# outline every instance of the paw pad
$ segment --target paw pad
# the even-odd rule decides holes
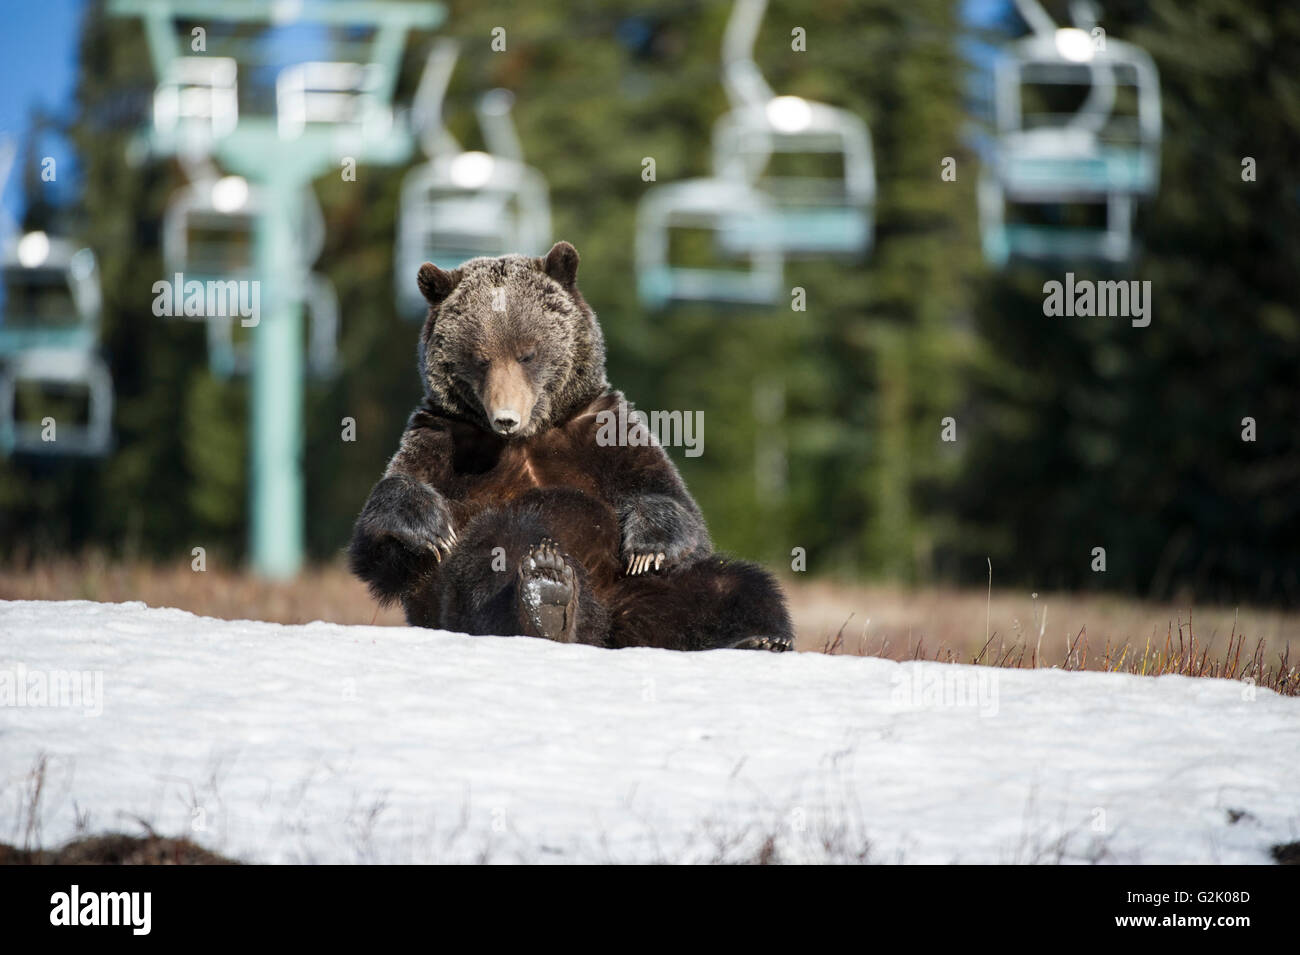
[[[529,635],[564,642],[573,642],[576,634],[577,579],[573,569],[556,542],[550,539],[544,539],[526,552],[519,569],[519,600],[524,630]]]

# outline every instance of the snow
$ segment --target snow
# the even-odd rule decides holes
[[[1300,839],[1300,701],[1223,680],[989,668],[804,654],[727,651],[693,654],[647,649],[610,651],[524,638],[477,637],[406,628],[221,621],[135,603],[0,602],[0,841],[22,842],[31,822],[31,775],[43,755],[46,765],[36,821],[39,843],[55,847],[84,829],[185,835],[233,858],[263,862],[606,862],[744,860],[769,840],[785,861],[868,860],[907,863],[1067,861],[1264,863],[1271,845]],[[87,674],[72,699],[66,670]]]

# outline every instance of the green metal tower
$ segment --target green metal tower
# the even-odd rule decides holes
[[[255,272],[261,284],[262,314],[252,333],[250,554],[255,572],[268,577],[290,577],[300,569],[303,553],[303,316],[305,291],[296,230],[300,198],[313,180],[349,157],[359,164],[399,165],[411,155],[415,141],[409,130],[391,119],[391,105],[408,33],[413,29],[433,30],[442,24],[446,8],[434,3],[267,0],[110,0],[114,15],[142,17],[159,82],[178,75],[177,66],[201,59],[186,52],[176,31],[176,21],[211,25],[264,24],[270,27],[305,24],[370,32],[365,62],[303,64],[287,92],[295,107],[292,116],[284,109],[277,81],[277,112],[274,116],[222,113],[231,120],[197,141],[182,124],[159,124],[157,107],[148,143],[155,154],[173,155],[201,150],[213,156],[225,169],[257,184],[265,200],[255,224]],[[347,118],[312,115],[312,97],[323,106],[362,105]],[[230,69],[229,99],[235,101],[234,70]]]

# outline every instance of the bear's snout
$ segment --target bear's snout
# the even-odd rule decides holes
[[[531,382],[522,367],[517,362],[504,362],[490,367],[485,382],[483,407],[492,429],[500,435],[507,436],[517,433],[525,428],[535,404],[535,396]]]
[[[499,409],[493,412],[493,428],[500,434],[510,434],[518,428],[520,421],[518,413],[512,409]]]

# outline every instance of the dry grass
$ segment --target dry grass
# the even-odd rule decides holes
[[[48,755],[41,752],[26,775],[11,781],[17,786],[16,799],[17,817],[14,823],[14,832],[20,844],[0,843],[0,865],[229,865],[238,863],[203,848],[186,838],[172,838],[161,836],[146,822],[138,817],[131,817],[144,829],[145,835],[138,836],[115,832],[93,835],[88,832],[89,814],[76,810],[76,835],[71,841],[55,849],[41,848],[41,824],[47,791]],[[8,783],[0,783],[0,794],[7,796]]]
[[[1288,695],[1300,695],[1300,614],[1265,608],[1238,608],[1147,602],[1106,595],[1066,594],[1024,594],[945,589],[904,590],[890,587],[848,587],[821,581],[790,587],[791,608],[800,632],[799,649],[884,657],[897,660],[920,659],[1018,668],[1051,667],[1156,675],[1173,674],[1246,680]]]
[[[89,600],[108,602],[142,601],[152,607],[176,607],[204,616],[226,619],[250,619],[299,625],[317,620],[347,624],[404,625],[400,608],[379,609],[362,584],[340,564],[308,567],[297,579],[287,582],[264,581],[241,571],[217,566],[210,558],[206,572],[193,572],[187,560],[171,566],[110,562],[93,555],[84,559],[43,563],[29,569],[0,568],[0,599]]]
[[[1147,602],[1106,595],[1036,594],[944,588],[912,590],[883,585],[861,586],[794,579],[786,581],[801,650],[1016,667],[1058,666],[1067,669],[1113,670],[1154,675],[1166,673],[1244,679],[1292,695],[1300,692],[1300,613],[1253,607],[1238,608]],[[320,620],[348,624],[402,625],[401,609],[380,610],[359,583],[339,563],[310,567],[293,582],[269,582],[210,562],[207,572],[193,572],[186,561],[172,566],[116,563],[94,556],[37,565],[30,569],[0,568],[0,599],[84,599],[114,602],[135,600],[225,619],[254,619],[293,624]]]

